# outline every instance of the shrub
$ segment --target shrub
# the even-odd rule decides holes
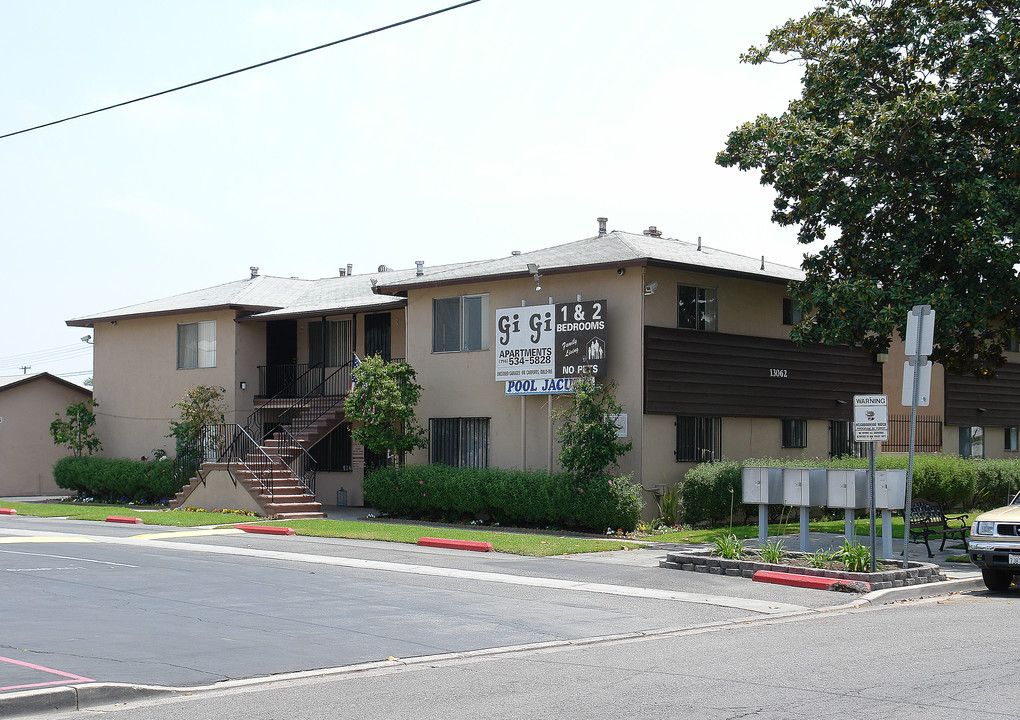
[[[719,523],[729,519],[731,510],[738,511],[742,509],[741,464],[733,461],[720,461],[697,465],[688,471],[680,484],[679,519],[682,524],[693,524],[706,521],[713,523]]]
[[[121,500],[157,502],[170,499],[175,491],[173,479],[173,463],[168,461],[147,462],[124,459],[86,457],[65,457],[54,465],[54,478],[58,487],[103,501],[116,502]]]
[[[442,465],[411,465],[400,468],[392,467],[379,468],[368,474],[363,483],[366,504],[391,515],[419,519],[447,520],[486,519],[503,525],[572,527],[602,533],[608,528],[632,531],[640,518],[641,504],[639,489],[628,476],[615,477],[605,474],[580,482],[566,473],[552,474],[537,471],[455,468]]]

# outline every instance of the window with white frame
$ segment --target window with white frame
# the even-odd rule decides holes
[[[676,462],[707,462],[721,459],[721,417],[715,417],[677,416],[676,423],[677,436],[676,443]]]
[[[1004,450],[1010,452],[1016,452],[1020,451],[1020,428],[1013,426],[1013,427],[1004,427]]]
[[[783,448],[807,448],[807,421],[802,419],[782,419],[782,438],[781,440]]]
[[[984,427],[959,427],[959,453],[961,457],[970,458],[980,458],[984,457]]]
[[[718,327],[718,294],[716,288],[684,285],[678,285],[678,328],[717,331]]]
[[[489,294],[479,294],[433,299],[433,352],[461,352],[487,350],[489,329]]]
[[[177,324],[177,369],[216,368],[216,321],[203,321],[199,322]]]
[[[429,446],[431,463],[439,463],[457,467],[488,468],[489,429],[489,417],[458,418],[430,418],[429,423],[430,437]]]

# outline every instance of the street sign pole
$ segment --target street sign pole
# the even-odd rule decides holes
[[[870,538],[870,572],[876,572],[876,504],[875,481],[875,465],[876,443],[873,441],[869,443],[869,472],[868,476],[869,498]]]
[[[915,340],[912,354],[907,360],[913,368],[913,380],[909,436],[908,463],[906,482],[904,512],[903,569],[909,568],[909,558],[910,518],[911,513],[913,468],[917,415],[922,368],[927,362],[927,355],[931,353],[933,346],[934,312],[930,305],[918,305],[913,307],[908,316],[907,325],[907,337]]]

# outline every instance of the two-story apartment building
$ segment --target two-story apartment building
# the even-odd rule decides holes
[[[621,409],[620,430],[634,445],[619,464],[649,490],[676,482],[691,465],[711,459],[775,456],[813,458],[854,452],[851,429],[853,394],[886,392],[898,398],[896,347],[889,361],[856,348],[794,345],[788,335],[800,312],[787,295],[787,286],[803,277],[798,269],[663,236],[653,228],[639,234],[605,230],[604,221],[597,236],[529,252],[510,251],[495,259],[438,266],[420,262],[413,269],[304,280],[259,276],[254,269],[249,279],[68,321],[72,325],[92,327],[95,338],[94,389],[100,404],[99,429],[107,455],[136,457],[173,444],[166,436],[174,405],[195,384],[218,385],[226,388],[227,421],[269,438],[274,421],[314,395],[339,408],[354,353],[408,359],[424,389],[417,415],[430,434],[430,448],[410,455],[409,462],[557,469],[554,411],[569,402],[563,383],[507,386],[504,345],[516,316],[526,333],[528,318],[538,313],[563,346],[560,328],[577,329],[576,317],[598,311],[600,326],[596,339],[600,381],[613,380]],[[1007,367],[995,384],[973,388],[973,380],[937,378],[931,406],[939,423],[938,450],[957,451],[956,437],[973,437],[973,427],[993,427],[1006,453],[1015,451],[1020,382]],[[341,412],[333,412],[297,440],[316,462],[315,499],[334,505],[342,488],[349,504],[361,504],[361,481],[366,463],[378,462],[353,443]],[[548,351],[535,346],[522,349],[514,357],[531,362]],[[542,379],[565,374],[558,357],[553,369],[529,369]],[[986,441],[984,454],[997,454]]]

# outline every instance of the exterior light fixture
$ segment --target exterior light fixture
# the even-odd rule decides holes
[[[540,281],[541,276],[539,272],[539,266],[534,263],[528,263],[527,266],[528,272],[532,274],[537,287],[534,289],[537,291],[541,290]]]

